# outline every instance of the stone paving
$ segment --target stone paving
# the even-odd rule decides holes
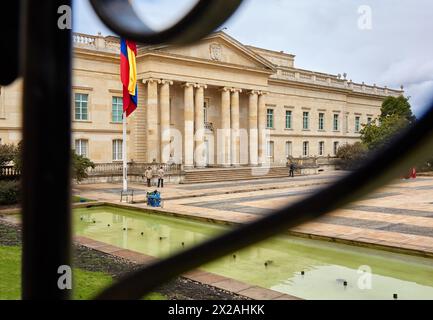
[[[319,219],[302,225],[290,230],[292,233],[336,240],[348,243],[372,245],[399,251],[408,251],[427,256],[433,256],[433,177],[423,177],[415,180],[399,180],[359,201]],[[164,208],[159,210],[177,214],[230,223],[244,223],[261,217],[281,207],[297,201],[338,178],[342,173],[328,173],[316,176],[264,180],[199,184],[193,185],[171,185],[162,191],[164,202]],[[75,192],[84,197],[114,203],[119,203],[120,186],[109,185],[89,185],[77,186]],[[136,200],[143,199],[147,187],[134,185],[131,187],[138,190]],[[143,209],[147,206],[143,203],[138,203],[131,206]]]

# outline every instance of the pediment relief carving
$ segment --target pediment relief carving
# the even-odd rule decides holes
[[[211,60],[218,61],[223,61],[223,47],[221,44],[217,43],[211,43],[209,47],[210,55]]]
[[[210,39],[205,39],[191,46],[183,47],[175,47],[167,46],[163,48],[159,48],[159,50],[183,56],[208,60],[218,62],[244,66],[248,67],[264,69],[270,67],[263,58],[262,61],[256,54],[241,44],[231,39],[219,36],[215,36]]]

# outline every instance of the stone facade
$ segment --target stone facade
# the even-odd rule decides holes
[[[272,164],[276,165],[285,164],[288,157],[323,157],[334,156],[335,149],[340,145],[359,140],[359,130],[364,123],[372,121],[379,115],[381,103],[385,97],[402,95],[403,91],[355,83],[340,76],[299,69],[294,66],[295,56],[244,45],[222,32],[218,32],[189,47],[156,46],[139,48],[137,60],[139,100],[138,110],[128,119],[127,141],[128,161],[148,163],[154,161],[165,163],[171,161],[184,164],[185,168],[213,166],[230,166]],[[74,122],[72,147],[98,163],[120,162],[122,141],[121,102],[122,88],[119,78],[119,42],[117,38],[74,34],[73,94],[72,109]],[[21,80],[10,86],[0,88],[0,137],[2,143],[16,143],[20,141],[21,111]]]

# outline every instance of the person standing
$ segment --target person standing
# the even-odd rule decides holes
[[[158,171],[158,188],[164,188],[164,179],[165,173],[163,168],[162,165]]]
[[[147,186],[150,187],[151,187],[151,181],[153,177],[153,172],[151,168],[152,167],[148,167],[146,171],[145,172],[145,176],[147,180]]]
[[[289,177],[294,177],[295,166],[293,162],[291,164],[290,162],[289,171]]]

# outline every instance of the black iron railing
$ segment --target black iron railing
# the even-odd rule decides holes
[[[2,22],[10,22],[7,28],[0,30],[2,39],[9,39],[16,45],[20,26],[24,47],[14,51],[8,65],[1,64],[1,68],[9,72],[0,75],[1,84],[7,84],[21,72],[24,78],[23,132],[24,136],[23,179],[23,299],[68,299],[70,293],[59,289],[57,285],[59,265],[70,265],[71,232],[70,220],[70,152],[71,122],[70,115],[71,69],[71,31],[58,29],[58,7],[71,4],[70,0],[47,0],[41,1],[21,0],[22,9],[15,0],[2,3]],[[189,270],[270,237],[289,228],[319,217],[365,195],[393,179],[432,150],[433,142],[433,106],[418,123],[401,134],[392,145],[371,157],[362,168],[310,197],[281,210],[186,251],[146,267],[127,276],[103,292],[98,299],[137,299],[163,283]],[[201,0],[184,19],[165,31],[155,33],[138,18],[128,0],[90,0],[96,12],[110,28],[126,38],[149,44],[166,43],[188,43],[198,40],[212,31],[224,22],[240,4],[242,0]],[[20,70],[13,57],[14,52],[21,52],[23,56]],[[49,212],[41,200],[48,192],[51,199]],[[22,25],[14,23],[21,16]],[[10,30],[10,25],[17,29]]]

